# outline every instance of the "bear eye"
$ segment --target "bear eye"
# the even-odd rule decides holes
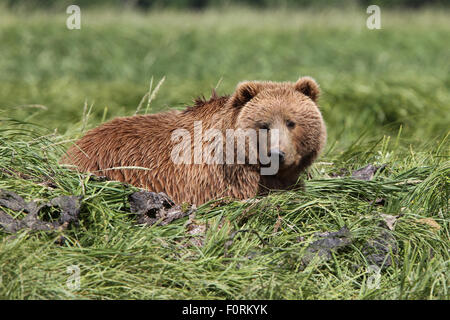
[[[259,125],[260,129],[270,130],[270,125],[267,123],[260,123]]]
[[[288,128],[293,128],[295,127],[295,123],[293,121],[289,120],[288,121],[287,119],[286,124]]]

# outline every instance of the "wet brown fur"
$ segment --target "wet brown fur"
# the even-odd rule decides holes
[[[305,170],[315,160],[325,143],[326,135],[325,126],[316,103],[319,92],[318,86],[313,79],[304,76],[295,83],[286,82],[282,83],[253,81],[240,83],[232,96],[218,97],[214,91],[210,100],[197,99],[194,106],[182,111],[171,111],[162,113],[118,118],[91,130],[72,147],[68,151],[62,162],[75,165],[80,171],[101,175],[155,192],[165,192],[177,203],[185,202],[201,204],[213,199],[227,196],[239,199],[247,199],[274,189],[289,189],[295,185],[301,172]],[[177,129],[186,129],[194,138],[194,121],[202,121],[202,132],[212,128],[221,130],[224,135],[226,129],[249,128],[258,129],[261,122],[272,122],[274,127],[283,130],[280,146],[289,158],[288,164],[281,167],[279,173],[274,176],[261,176],[259,164],[176,164],[172,161],[171,152],[175,142],[171,140],[172,132]],[[286,118],[296,122],[295,128],[287,129],[282,126]],[[122,167],[139,167],[147,169],[126,169]],[[194,142],[190,147],[194,155]]]

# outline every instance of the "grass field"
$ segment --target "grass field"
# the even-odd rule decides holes
[[[47,201],[60,195],[80,195],[84,197],[80,226],[53,233],[21,231],[14,235],[0,231],[0,299],[448,299],[450,279],[449,155],[450,93],[450,12],[444,10],[410,11],[382,11],[382,30],[367,30],[365,9],[318,11],[253,11],[242,7],[223,10],[209,10],[201,13],[161,11],[147,13],[82,10],[82,30],[67,30],[65,12],[0,12],[0,189],[16,192],[27,200]],[[320,104],[328,129],[328,143],[325,153],[310,170],[304,191],[275,193],[254,203],[212,203],[201,206],[196,213],[197,224],[208,224],[207,232],[192,239],[187,232],[187,217],[165,226],[137,226],[126,199],[135,189],[113,182],[95,181],[58,165],[58,160],[70,144],[87,130],[115,117],[134,114],[152,79],[154,88],[161,79],[165,79],[150,106],[150,112],[187,106],[199,95],[209,96],[215,86],[221,94],[230,94],[240,80],[294,81],[301,75],[311,75],[322,87]],[[315,240],[315,233],[341,230],[345,225],[351,231],[351,244],[332,253],[331,260],[314,259],[308,264],[303,263],[308,245]],[[364,251],[365,245],[384,232],[392,232],[396,248],[388,251],[392,263],[375,275]],[[338,175],[361,168],[369,164],[387,166],[369,182]],[[66,269],[73,265],[79,266],[81,276],[80,289],[71,290],[66,284],[71,275]],[[393,232],[386,228],[382,214],[398,216]],[[62,236],[67,240],[62,245],[54,242]],[[251,230],[236,235],[235,230]],[[375,277],[380,283],[370,285]]]

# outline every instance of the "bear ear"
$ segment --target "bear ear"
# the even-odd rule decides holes
[[[258,94],[261,88],[261,87],[260,83],[256,82],[247,81],[239,83],[234,93],[231,98],[231,103],[233,107],[239,107],[244,105]]]
[[[313,78],[309,77],[301,77],[295,84],[294,86],[295,90],[296,90],[307,96],[313,100],[316,103],[320,93],[320,91],[319,86],[315,80]]]

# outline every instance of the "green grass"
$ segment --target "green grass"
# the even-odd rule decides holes
[[[65,28],[66,13],[15,13],[2,10],[0,16],[0,189],[15,191],[26,199],[46,201],[60,195],[84,195],[82,214],[79,227],[56,233],[21,233],[10,235],[0,231],[0,298],[9,299],[407,299],[449,299],[450,264],[449,184],[450,64],[450,11],[382,11],[382,29],[372,31],[365,28],[366,10],[333,11],[251,11],[241,8],[199,13],[161,11],[139,14],[134,12],[82,11],[82,30],[70,31]],[[275,193],[255,203],[206,204],[198,209],[196,221],[209,224],[203,246],[192,245],[186,229],[187,217],[164,227],[136,226],[126,199],[135,190],[115,182],[98,182],[59,166],[58,160],[70,143],[88,129],[114,117],[134,114],[153,77],[153,87],[165,76],[165,80],[150,106],[151,112],[188,105],[198,94],[207,96],[216,85],[220,94],[231,93],[239,81],[255,79],[294,81],[301,75],[310,75],[318,81],[323,91],[320,103],[328,128],[329,138],[326,152],[310,170],[305,191]],[[399,215],[394,233],[399,249],[394,255],[394,264],[381,270],[379,288],[368,288],[369,264],[362,253],[365,244],[385,229],[379,213]],[[306,246],[317,232],[336,231],[345,226],[350,229],[353,239],[351,246],[336,252],[329,261],[314,261],[305,267],[302,262]],[[342,169],[353,171],[369,163],[388,166],[371,181],[332,177]],[[69,290],[67,266],[78,265],[81,272],[80,290]],[[240,233],[226,250],[225,244],[234,230],[254,230],[265,240],[265,244],[252,232]],[[417,220],[431,217],[440,227],[439,231]],[[62,234],[67,240],[63,246],[54,243]],[[384,207],[371,203],[378,198],[385,198]],[[57,188],[49,189],[42,181],[51,181]],[[15,174],[6,174],[2,169],[13,169]]]

